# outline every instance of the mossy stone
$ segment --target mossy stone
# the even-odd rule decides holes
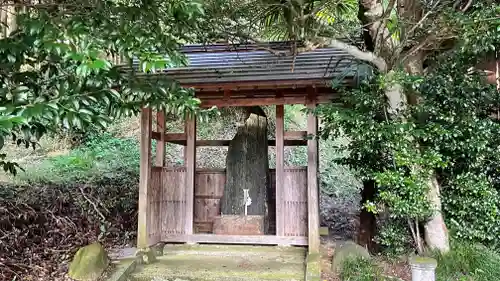
[[[97,242],[86,246],[79,249],[75,255],[69,267],[69,277],[75,280],[82,281],[91,281],[98,280],[101,276],[108,266],[110,261],[107,254],[105,250],[101,244]]]
[[[341,270],[343,263],[347,260],[352,258],[354,259],[359,258],[370,259],[370,255],[367,249],[351,241],[348,241],[336,247],[332,262],[332,271],[337,273]]]

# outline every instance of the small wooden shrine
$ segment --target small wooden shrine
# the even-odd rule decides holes
[[[318,104],[338,99],[331,85],[333,79],[339,79],[348,86],[356,82],[359,76],[352,58],[343,51],[329,48],[302,53],[294,57],[287,54],[290,43],[267,43],[264,49],[272,49],[282,55],[267,51],[256,45],[214,45],[208,46],[196,45],[186,46],[183,50],[191,63],[186,67],[170,69],[161,74],[177,80],[183,87],[194,87],[203,107],[219,107],[276,106],[276,125],[275,140],[269,140],[268,146],[276,146],[276,167],[270,171],[272,193],[270,197],[275,204],[273,213],[273,234],[255,235],[214,234],[214,221],[220,217],[220,200],[223,196],[226,174],[226,169],[196,169],[196,148],[203,146],[228,146],[231,140],[196,140],[196,120],[192,116],[185,119],[185,131],[181,133],[170,133],[165,130],[165,114],[156,111],[156,123],[153,127],[152,109],[144,108],[141,115],[141,141],[138,248],[143,249],[161,242],[184,243],[212,243],[308,246],[310,253],[318,252],[320,244],[319,225],[318,140],[306,137],[317,134],[318,120],[312,113],[307,116],[307,131],[284,131],[284,104],[303,104],[312,109]],[[307,146],[307,167],[285,167],[284,162],[284,146]],[[184,146],[184,167],[167,167],[164,156],[166,142]],[[156,158],[152,164],[152,139],[156,140]]]

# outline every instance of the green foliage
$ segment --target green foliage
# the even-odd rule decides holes
[[[341,281],[381,281],[392,280],[383,276],[381,268],[379,267],[371,260],[363,258],[350,258],[345,261],[342,266],[340,277]]]
[[[100,180],[124,178],[128,179],[132,182],[136,182],[138,178],[139,166],[139,145],[137,141],[133,139],[118,139],[109,134],[103,134],[103,135],[91,138],[85,143],[79,147],[73,150],[67,155],[62,155],[46,159],[39,167],[32,167],[25,172],[19,175],[19,180],[23,181],[32,182],[65,183],[73,183],[78,182],[82,183]]]
[[[197,1],[156,1],[119,3],[111,1],[80,2],[76,5],[67,1],[62,9],[49,5],[31,6],[19,11],[15,19],[17,28],[0,41],[2,51],[0,55],[0,148],[6,138],[12,136],[17,143],[35,147],[35,143],[48,131],[73,130],[84,130],[93,124],[104,128],[115,118],[137,114],[142,106],[162,109],[175,114],[198,111],[199,100],[194,97],[192,91],[180,87],[172,81],[140,78],[135,71],[126,70],[110,63],[106,56],[124,57],[127,62],[137,57],[142,71],[151,72],[173,65],[182,64],[186,61],[178,51],[181,41],[190,41],[189,30],[197,27],[196,18],[204,13],[201,6]]]
[[[448,222],[456,237],[468,241],[480,241],[487,244],[499,246],[498,239],[500,232],[500,204],[498,191],[485,176],[469,173],[457,175],[448,185],[443,201],[444,210],[448,216]]]
[[[399,220],[390,219],[383,222],[379,224],[379,230],[374,240],[382,248],[382,252],[387,255],[392,257],[396,257],[407,254],[413,245],[412,237],[410,231],[408,227],[407,222]]]
[[[443,255],[439,254],[434,254],[439,264],[436,270],[437,280],[440,281],[484,281],[497,280],[500,275],[500,254],[484,246],[468,242],[452,242],[452,250],[447,254]]]
[[[347,157],[336,160],[340,164],[346,165],[357,172],[362,180],[373,180],[377,183],[378,191],[374,202],[364,202],[367,210],[377,214],[387,213],[391,222],[386,225],[391,227],[391,223],[396,224],[400,221],[414,220],[419,221],[425,220],[430,213],[430,207],[426,197],[428,180],[433,170],[438,167],[442,167],[444,163],[441,159],[440,154],[431,147],[420,148],[415,146],[414,140],[419,139],[419,133],[412,119],[402,118],[389,118],[385,111],[386,105],[384,90],[387,86],[388,80],[375,78],[374,80],[363,83],[359,89],[351,90],[344,97],[344,103],[351,107],[346,109],[332,105],[323,106],[318,108],[317,112],[325,121],[321,133],[323,138],[338,138],[344,136],[348,136],[349,142],[339,143],[337,149],[348,152]],[[394,247],[396,252],[403,252],[402,246],[408,246],[407,236],[403,235],[393,229],[389,228],[381,232],[380,241],[383,246]]]
[[[445,217],[456,236],[493,245],[493,237],[498,237],[500,229],[498,191],[500,187],[498,164],[500,160],[496,138],[500,132],[499,122],[491,117],[500,103],[500,97],[494,85],[488,85],[479,71],[470,70],[481,61],[491,57],[491,53],[500,42],[497,29],[500,24],[498,17],[499,6],[477,4],[467,16],[459,15],[452,19],[443,9],[443,20],[460,35],[457,39],[456,48],[445,54],[434,58],[437,63],[431,65],[428,72],[421,76],[412,76],[396,70],[385,76],[377,76],[361,84],[358,89],[343,92],[344,104],[348,106],[342,108],[330,105],[319,108],[317,112],[326,122],[322,129],[323,138],[335,138],[346,136],[350,141],[339,148],[348,152],[347,158],[335,161],[353,168],[365,180],[374,180],[377,184],[377,194],[374,202],[366,202],[364,207],[388,220],[381,229],[378,240],[381,244],[399,249],[408,244],[408,232],[394,227],[399,224],[412,226],[411,233],[415,238],[418,223],[426,220],[431,211],[427,196],[429,180],[436,172],[442,188]],[[420,103],[407,105],[398,112],[388,112],[387,93],[394,85],[401,86],[406,95],[417,95]],[[476,30],[485,30],[480,35]]]

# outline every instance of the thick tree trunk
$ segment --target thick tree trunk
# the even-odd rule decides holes
[[[267,126],[267,119],[261,108],[258,107],[249,109],[248,116],[243,125],[239,127],[235,136],[230,143],[226,162],[227,166],[226,175],[226,184],[221,202],[221,215],[259,215],[264,216],[265,221],[264,232],[268,233],[268,198],[269,176],[268,149]],[[246,201],[246,192],[248,192]]]
[[[443,253],[450,251],[449,237],[448,230],[443,217],[441,207],[440,186],[435,176],[432,176],[428,184],[428,198],[431,204],[433,211],[432,215],[424,225],[424,236],[426,244],[432,249],[436,249]]]
[[[450,249],[448,230],[442,214],[442,205],[440,195],[440,185],[435,175],[432,175],[428,182],[428,190],[427,197],[430,203],[432,210],[432,215],[424,225],[424,239],[429,248],[438,250],[443,253],[448,252]],[[423,74],[423,53],[418,53],[409,57],[405,63],[405,67],[407,72],[413,75],[419,75]],[[409,93],[408,102],[415,105],[419,102],[419,98],[415,95]]]
[[[357,51],[348,52],[352,55],[356,56],[361,59],[372,62],[381,72],[389,75],[393,75],[391,70],[393,65],[402,58],[403,46],[400,45],[408,42],[406,40],[412,36],[412,28],[403,28],[400,37],[401,42],[394,40],[391,36],[386,24],[387,17],[392,9],[396,8],[400,17],[404,19],[409,23],[413,22],[417,23],[422,16],[421,8],[418,1],[402,0],[391,0],[386,10],[382,7],[382,2],[377,0],[359,0],[359,5],[360,11],[359,18],[366,27],[365,38],[369,41],[367,45],[372,53],[359,55]],[[448,232],[441,213],[441,201],[439,195],[439,184],[434,175],[433,177],[429,179],[428,192],[428,197],[431,203],[433,209],[433,213],[429,221],[425,223],[425,239],[427,244],[430,248],[437,249],[443,253],[449,251],[449,241]],[[389,114],[395,114],[406,107],[408,103],[414,104],[418,102],[418,98],[413,95],[406,97],[401,86],[396,84],[385,90],[389,102],[389,106],[388,110]],[[420,50],[408,55],[408,59],[404,63],[407,72],[411,74],[421,74],[423,71],[423,55]]]

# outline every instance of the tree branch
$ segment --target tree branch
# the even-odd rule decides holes
[[[386,61],[380,57],[371,52],[367,51],[363,51],[356,47],[340,41],[335,39],[327,39],[326,44],[330,47],[337,48],[345,51],[349,54],[360,60],[368,62],[372,64],[377,67],[380,72],[387,72],[388,68]]]

